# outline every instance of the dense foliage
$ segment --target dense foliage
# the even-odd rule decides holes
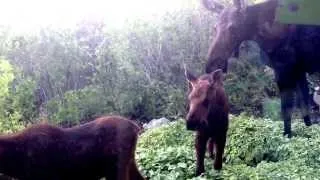
[[[137,153],[138,164],[143,173],[152,179],[228,179],[296,179],[316,179],[320,171],[320,161],[319,157],[320,151],[319,147],[320,141],[320,130],[319,126],[305,127],[302,122],[298,121],[294,122],[293,127],[295,130],[295,137],[289,139],[282,137],[282,122],[278,121],[272,121],[268,119],[258,119],[243,115],[238,116],[231,116],[231,121],[225,153],[225,159],[222,171],[214,171],[211,159],[207,157],[205,160],[206,172],[202,177],[194,178],[195,169],[194,140],[194,135],[191,131],[186,131],[184,121],[180,119],[167,125],[147,131],[140,138]]]
[[[16,97],[12,94],[14,93],[12,89],[10,89],[10,85],[14,80],[15,78],[12,66],[10,64],[8,61],[2,59],[1,61],[0,59],[0,132],[13,132],[23,128],[23,125],[19,120],[24,113],[22,109],[19,108],[19,104],[22,100],[22,98],[20,97]],[[18,91],[21,86],[17,85],[17,87],[16,91]]]
[[[180,119],[163,127],[150,130],[141,135],[137,152],[139,165],[143,172],[152,179],[192,179],[195,170],[194,141],[192,132],[185,130],[185,125],[181,117],[185,116],[186,90],[186,82],[182,65],[186,64],[189,70],[198,75],[203,74],[209,45],[215,35],[214,27],[216,15],[198,6],[192,6],[154,17],[151,21],[140,19],[129,19],[123,28],[115,29],[101,21],[82,21],[72,29],[57,29],[50,27],[40,29],[32,33],[15,34],[13,29],[0,26],[0,132],[14,132],[28,125],[43,120],[48,120],[62,126],[70,126],[89,121],[102,114],[118,114],[144,122],[164,116],[170,119]],[[282,137],[282,122],[279,115],[280,104],[272,70],[263,64],[263,53],[255,42],[248,41],[242,43],[239,49],[239,57],[230,58],[229,71],[225,78],[225,87],[230,101],[232,114],[238,115],[244,112],[255,117],[242,115],[231,118],[224,168],[221,172],[213,171],[211,159],[206,159],[206,172],[203,177],[193,179],[316,179],[320,172],[320,148],[320,130],[318,126],[307,128],[300,122],[295,122],[293,128],[297,136],[289,140]],[[315,74],[308,77],[311,88],[320,84],[320,74]],[[230,4],[232,0],[225,0],[221,3]],[[200,0],[189,0],[198,5]],[[264,0],[251,0],[257,2]]]
[[[228,94],[229,99],[231,107],[231,112],[238,114],[242,112],[247,112],[253,115],[260,116],[265,115],[269,115],[265,113],[270,113],[270,106],[275,106],[274,104],[270,103],[269,99],[277,96],[277,89],[275,85],[273,71],[269,68],[266,67],[263,63],[263,57],[261,51],[259,47],[255,42],[251,41],[245,41],[240,45],[239,50],[239,59],[231,58],[229,61],[229,72],[226,77],[225,82],[225,88]]]
[[[190,70],[199,75],[203,73],[208,47],[215,34],[214,27],[216,18],[215,14],[203,9],[197,1],[190,0],[190,6],[179,10],[156,16],[147,20],[143,19],[129,19],[123,28],[113,28],[101,21],[86,20],[79,22],[77,26],[71,29],[42,28],[32,33],[16,34],[12,29],[5,27],[0,27],[0,54],[13,66],[15,80],[8,84],[9,92],[11,99],[6,102],[6,106],[22,114],[16,114],[17,118],[24,123],[34,123],[41,119],[48,119],[53,122],[68,126],[87,121],[102,114],[120,114],[143,121],[147,121],[164,116],[174,118],[185,114],[186,83],[183,71],[184,62]],[[270,103],[264,108],[265,101],[278,95],[274,84],[272,72],[265,71],[265,67],[261,62],[260,49],[251,42],[244,42],[240,48],[240,57],[232,60],[230,72],[226,78],[226,87],[232,107],[231,111],[236,114],[244,111],[257,116],[266,115],[263,109],[270,109]],[[9,114],[1,114],[4,118],[9,118]],[[227,0],[222,3],[231,4]],[[271,106],[277,107],[272,102]]]

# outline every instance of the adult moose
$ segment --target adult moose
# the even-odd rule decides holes
[[[296,25],[282,24],[275,21],[275,14],[278,3],[278,0],[270,0],[259,4],[248,6],[243,6],[240,1],[234,0],[236,3],[234,7],[225,8],[216,2],[208,2],[208,0],[202,0],[205,7],[210,10],[220,13],[216,27],[216,36],[209,49],[208,56],[208,61],[206,67],[206,72],[208,73],[220,68],[227,73],[227,60],[238,47],[242,41],[249,40],[255,40],[269,57],[267,63],[275,72],[277,85],[281,96],[281,115],[284,122],[284,135],[292,136],[291,127],[291,113],[294,103],[294,96],[296,92],[302,98],[302,113],[305,125],[310,127],[311,123],[309,113],[309,102],[308,86],[306,78],[306,73],[312,73],[320,70],[320,26],[306,25]]]
[[[188,97],[189,103],[189,108],[186,120],[186,126],[188,130],[196,131],[196,138],[195,143],[197,163],[196,164],[196,174],[197,176],[204,172],[204,159],[207,143],[209,140],[208,150],[210,154],[211,158],[213,158],[213,151],[215,148],[215,154],[214,169],[218,170],[222,168],[223,155],[225,146],[228,127],[228,115],[229,109],[228,100],[223,87],[223,71],[219,69],[211,73],[203,75],[197,78],[185,69],[185,74],[189,84],[189,93]]]
[[[72,128],[61,128],[46,124],[42,124],[34,125],[20,132],[13,134],[0,136],[0,173],[22,180],[65,180],[72,179],[95,180],[105,177],[109,180],[144,180],[137,167],[135,161],[135,151],[138,135],[140,128],[133,122],[124,118],[116,116],[99,117],[95,120]]]

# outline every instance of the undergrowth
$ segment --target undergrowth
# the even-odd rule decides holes
[[[320,169],[320,128],[317,124],[306,128],[302,122],[294,122],[292,127],[295,133],[294,137],[289,139],[282,136],[282,131],[283,125],[281,121],[274,121],[266,119],[257,119],[243,115],[239,116],[231,116],[230,121],[227,144],[225,151],[225,159],[222,171],[217,171],[213,170],[212,161],[207,155],[205,161],[206,172],[201,177],[194,177],[195,169],[195,164],[194,133],[186,130],[184,121],[181,119],[158,128],[149,130],[142,134],[139,140],[137,151],[137,160],[143,174],[152,179],[178,180],[191,179],[237,179],[241,180],[250,179],[268,179],[272,180],[277,179],[319,179]]]

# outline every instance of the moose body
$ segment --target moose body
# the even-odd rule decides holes
[[[214,158],[214,151],[215,153],[214,169],[218,170],[222,168],[223,157],[228,127],[228,117],[229,109],[228,100],[224,90],[222,76],[222,70],[216,70],[218,71],[203,75],[198,78],[196,78],[190,73],[186,71],[186,76],[189,83],[189,90],[190,92],[188,97],[189,101],[189,110],[186,119],[186,126],[188,130],[196,131],[196,137],[195,141],[196,155],[197,160],[196,165],[196,174],[197,176],[204,172],[204,160],[207,143],[208,145],[208,150],[211,158]]]
[[[138,135],[140,129],[135,123],[121,117],[113,116],[102,117],[88,123],[74,127],[65,129],[46,124],[42,124],[34,125],[16,134],[0,136],[0,173],[23,180],[63,180],[72,179],[97,180],[103,177],[112,180],[130,180],[128,179],[140,180],[144,179],[138,170],[135,161],[135,151]]]
[[[306,25],[296,25],[282,24],[275,21],[275,14],[278,3],[278,0],[271,0],[258,4],[244,7],[237,3],[236,7],[231,7],[225,8],[216,2],[213,2],[215,8],[213,8],[207,0],[203,0],[203,3],[207,9],[215,11],[222,11],[218,19],[216,27],[216,36],[209,49],[208,56],[208,61],[206,67],[207,74],[219,68],[227,72],[227,60],[232,54],[239,47],[240,43],[246,40],[255,40],[268,56],[267,61],[267,65],[274,69],[275,77],[281,98],[281,114],[284,121],[284,135],[292,136],[291,127],[291,114],[294,104],[294,95],[302,96],[302,113],[304,121],[307,126],[311,125],[309,113],[309,91],[306,77],[306,73],[311,73],[320,71],[320,26]]]

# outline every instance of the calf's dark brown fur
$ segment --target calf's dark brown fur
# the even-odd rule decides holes
[[[95,120],[85,124],[70,128],[61,128],[46,124],[40,124],[32,126],[16,134],[0,136],[0,173],[23,180],[68,180],[72,179],[95,180],[105,177],[109,180],[144,180],[137,167],[135,161],[135,152],[138,135],[140,128],[133,122],[124,118],[116,116],[99,117]]]
[[[219,170],[222,168],[222,164],[225,145],[228,127],[228,119],[229,109],[228,100],[223,85],[223,74],[221,69],[220,69],[208,74],[203,75],[197,78],[190,73],[186,71],[186,76],[189,83],[189,93],[188,97],[189,103],[189,108],[186,120],[186,126],[188,130],[196,131],[196,138],[195,142],[197,163],[196,166],[196,174],[197,176],[204,172],[204,160],[207,142],[209,141],[208,148],[211,157],[213,158],[215,151],[214,169]]]

